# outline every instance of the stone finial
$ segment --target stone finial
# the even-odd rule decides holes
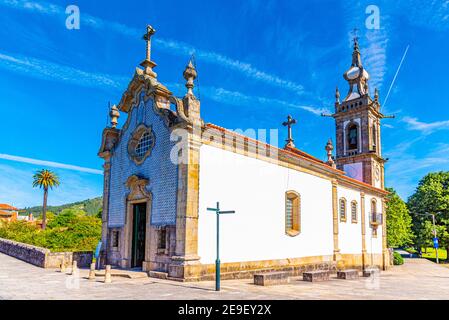
[[[143,40],[147,41],[146,42],[146,58],[140,65],[145,68],[144,69],[145,74],[146,74],[152,77],[156,78],[157,74],[152,70],[156,65],[157,64],[152,61],[151,60],[151,39],[152,35],[154,35],[156,31],[152,26],[148,25],[146,33],[143,36]]]
[[[374,100],[377,104],[379,100],[379,92],[377,88],[375,88],[374,99]]]
[[[340,103],[340,93],[338,87],[336,87],[335,98],[336,98],[335,103],[338,104]]]
[[[183,73],[183,76],[186,81],[187,81],[185,85],[187,89],[188,89],[187,94],[193,95],[194,81],[195,80],[197,76],[197,72],[192,62],[192,60],[190,60]]]
[[[117,109],[116,105],[113,105],[110,110],[110,113],[109,113],[111,120],[111,124],[112,128],[116,128],[116,127],[118,123],[118,119],[120,116],[120,114],[118,108]]]
[[[330,166],[334,168],[336,168],[336,165],[333,159],[332,152],[333,154],[333,148],[334,150],[333,144],[331,139],[329,139],[325,147],[325,149],[327,153],[327,159],[326,163]]]

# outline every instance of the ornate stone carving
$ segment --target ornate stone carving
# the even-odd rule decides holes
[[[149,184],[149,180],[138,176],[136,175],[131,175],[127,180],[126,185],[130,190],[130,192],[127,197],[127,200],[131,201],[151,198],[151,193],[145,187]]]

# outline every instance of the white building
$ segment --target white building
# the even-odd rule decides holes
[[[111,126],[104,129],[99,155],[105,160],[104,169],[103,247],[102,262],[128,268],[141,267],[151,275],[179,280],[201,280],[214,278],[216,247],[216,216],[206,209],[219,201],[222,208],[235,210],[236,214],[222,216],[220,223],[222,278],[246,277],[259,270],[288,270],[298,275],[306,268],[364,268],[373,264],[385,268],[389,265],[386,241],[384,176],[380,145],[380,114],[377,91],[373,101],[369,95],[368,86],[369,74],[362,67],[357,41],[355,41],[352,66],[345,75],[351,87],[348,95],[342,103],[337,89],[335,108],[337,156],[333,158],[331,140],[326,146],[328,158],[322,161],[295,148],[292,140],[282,149],[252,139],[202,120],[199,101],[192,92],[196,71],[191,62],[184,70],[187,92],[183,98],[176,98],[163,84],[159,83],[150,56],[151,38],[155,30],[148,26],[146,37],[147,45],[147,56],[133,77],[118,106],[111,109]],[[116,128],[120,112],[126,114],[127,118],[121,129]]]

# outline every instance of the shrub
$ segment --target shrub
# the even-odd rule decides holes
[[[396,265],[402,265],[404,263],[404,259],[403,258],[398,252],[394,252],[393,255],[393,264]]]
[[[46,230],[42,230],[34,224],[23,221],[17,221],[0,223],[0,237],[49,249],[54,252],[63,251],[94,251],[98,242],[101,237],[101,220],[93,216],[87,216],[85,212],[81,210],[72,210],[68,209],[63,211],[48,223]]]

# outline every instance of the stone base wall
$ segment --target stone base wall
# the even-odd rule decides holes
[[[74,260],[77,261],[77,265],[80,267],[88,267],[92,261],[93,257],[93,252],[52,252],[48,249],[43,248],[6,239],[0,238],[0,252],[24,261],[42,268],[59,268],[62,262],[67,266],[71,265]]]
[[[274,260],[250,261],[245,262],[225,263],[221,263],[221,277],[223,280],[234,279],[247,279],[252,278],[254,274],[258,273],[278,271],[288,272],[289,276],[299,276],[308,271],[325,270],[335,273],[341,269],[354,269],[363,270],[363,266],[367,267],[373,265],[382,268],[382,254],[373,254],[371,264],[371,255],[365,255],[364,263],[361,254],[341,254],[338,261],[334,261],[332,255],[326,256],[318,256],[297,258]],[[179,281],[210,281],[215,279],[215,264],[205,264],[196,263],[184,265],[169,265],[168,279]]]

